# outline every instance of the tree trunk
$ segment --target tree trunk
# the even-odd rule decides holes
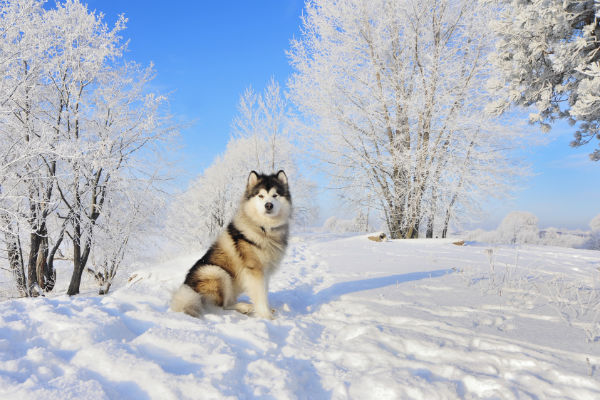
[[[390,238],[393,239],[398,239],[402,238],[401,228],[400,225],[400,221],[396,218],[391,218],[388,224],[388,229],[390,232]]]
[[[427,224],[426,237],[427,238],[433,238],[434,224],[434,219],[432,215],[428,220]]]
[[[401,210],[399,210],[397,206],[392,206],[388,215],[386,212],[386,220],[391,239],[398,239],[403,238],[402,225],[402,214]]]
[[[81,237],[81,231],[79,222],[75,222],[73,232],[73,272],[67,294],[71,296],[79,293],[80,284],[83,271],[83,268],[81,260],[81,247],[80,243]]]
[[[91,251],[92,226],[88,226],[88,231],[84,241],[84,247],[81,246],[82,238],[81,226],[79,222],[76,222],[73,228],[73,253],[74,265],[73,272],[67,294],[72,295],[78,294],[81,280],[84,271]]]
[[[447,235],[450,218],[450,210],[448,210],[446,214],[444,225],[442,232],[442,238],[446,238]]]
[[[37,273],[37,263],[39,247],[40,247],[41,237],[35,232],[30,233],[30,245],[28,261],[27,272],[27,289],[29,296],[34,297],[38,296],[40,294],[35,287],[38,286]]]
[[[447,208],[445,217],[444,226],[442,233],[442,238],[446,238],[448,230],[451,213],[453,207],[457,200],[459,192],[463,185],[463,175],[468,165],[470,159],[470,155],[475,143],[475,140],[472,140],[470,144],[466,155],[464,164],[463,165],[463,169],[457,186],[454,192],[451,200]]]
[[[111,286],[111,281],[107,281],[106,283],[99,288],[98,294],[100,295],[104,295],[108,294],[109,291]]]
[[[49,258],[48,232],[44,222],[32,235],[34,235],[35,239],[32,238],[32,245],[30,249],[29,268],[28,273],[30,281],[30,288],[34,288],[36,282],[44,292],[48,292],[52,290],[54,286],[56,275],[53,265],[48,263]],[[35,275],[35,280],[31,280],[32,275]]]
[[[459,191],[456,191],[453,196],[450,202],[446,211],[446,214],[444,223],[444,227],[442,233],[442,238],[446,238],[449,226],[449,222],[451,217],[451,212],[454,205],[457,199],[457,192]]]
[[[10,270],[13,276],[20,297],[27,297],[28,293],[24,268],[21,248],[19,239],[17,235],[10,232],[5,232],[5,238],[6,248]]]
[[[442,234],[442,238],[446,238],[449,226],[449,222],[451,217],[451,212],[454,205],[457,199],[457,192],[455,192],[450,202],[446,211],[445,219]]]
[[[81,262],[77,259],[74,259],[74,268],[69,287],[67,293],[70,296],[74,295],[79,294],[80,282],[81,282],[82,274]],[[75,250],[74,253],[75,255]]]
[[[412,226],[409,226],[405,233],[404,238],[409,239],[414,239],[418,238],[419,230],[419,222],[417,218]]]
[[[46,262],[47,246],[47,236],[39,238],[39,244],[36,259],[36,278],[39,285],[41,289],[45,291],[46,285],[46,278],[45,273],[47,266]]]
[[[53,263],[54,261],[54,257],[62,242],[64,236],[67,220],[64,221],[61,231],[52,249],[49,250],[47,257],[47,264],[45,277],[46,279],[46,291],[52,291],[54,287],[56,280],[56,270]]]
[[[28,294],[27,289],[26,280],[19,240],[14,238],[10,238],[11,242],[7,242],[7,250],[10,268],[12,274],[14,278],[18,293],[20,297],[27,297]]]
[[[40,287],[45,292],[51,291],[54,285],[53,271],[49,267],[48,262],[47,264],[49,250],[48,245],[48,231],[44,223],[41,230],[38,234],[40,237],[36,263],[36,270],[37,280]]]

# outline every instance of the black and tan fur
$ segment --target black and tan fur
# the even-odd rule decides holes
[[[193,316],[200,316],[202,312],[202,304],[210,304],[229,309],[233,309],[246,314],[251,313],[264,318],[271,318],[272,314],[267,297],[269,277],[276,269],[284,255],[287,245],[289,230],[289,219],[291,212],[291,198],[286,174],[282,171],[272,175],[263,175],[252,171],[249,176],[244,196],[235,216],[200,260],[196,262],[188,272],[182,286],[174,293],[170,308],[175,311],[181,311]],[[248,294],[252,304],[236,301],[241,292]]]

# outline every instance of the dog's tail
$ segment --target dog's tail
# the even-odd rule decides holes
[[[179,312],[183,312],[194,317],[200,317],[203,311],[201,295],[195,291],[189,286],[183,283],[173,294],[170,307],[172,311]]]

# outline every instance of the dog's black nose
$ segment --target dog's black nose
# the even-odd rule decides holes
[[[271,211],[273,208],[273,204],[269,202],[267,202],[266,204],[265,202],[265,207],[267,211]]]

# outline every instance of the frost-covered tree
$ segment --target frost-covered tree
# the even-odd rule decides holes
[[[54,279],[53,258],[60,247],[66,247],[64,238],[70,239],[74,268],[68,294],[78,293],[82,273],[90,256],[94,251],[94,229],[107,229],[111,235],[119,236],[118,230],[103,224],[102,217],[116,201],[111,200],[113,195],[127,196],[133,204],[145,201],[144,196],[133,197],[135,182],[155,183],[163,162],[149,159],[160,143],[170,135],[172,128],[162,107],[165,98],[150,92],[147,87],[153,75],[152,67],[144,68],[122,61],[124,46],[119,35],[124,28],[125,20],[122,16],[111,29],[102,21],[103,15],[91,12],[78,0],[59,1],[54,8],[44,8],[44,1],[26,0],[0,1],[0,14],[3,18],[0,27],[0,68],[4,74],[0,79],[0,137],[3,166],[0,170],[0,213],[9,263],[26,264],[26,295],[34,295],[43,290],[52,290]],[[16,259],[13,254],[25,254],[29,256]]]
[[[95,279],[99,287],[99,295],[108,293],[117,274],[124,264],[129,265],[133,264],[143,251],[147,252],[153,231],[162,228],[158,222],[164,215],[161,211],[165,205],[165,200],[153,181],[145,179],[121,179],[116,185],[114,181],[111,187],[111,195],[107,197],[102,216],[94,226],[92,239],[90,259],[85,268]]]
[[[51,290],[54,283],[54,270],[52,264],[54,247],[48,229],[49,218],[56,208],[54,178],[56,174],[57,140],[54,129],[57,115],[48,105],[48,83],[44,78],[54,40],[48,35],[48,27],[41,1],[21,0],[0,3],[1,24],[0,33],[0,66],[2,70],[0,99],[1,129],[2,156],[0,208],[4,227],[7,252],[11,269],[20,269],[24,263],[27,284],[25,289],[19,288],[19,292],[33,295],[43,290]],[[23,281],[20,275],[16,281],[20,287]],[[23,251],[22,244],[27,247]]]
[[[79,159],[67,160],[68,179],[59,179],[58,184],[61,189],[61,198],[71,216],[71,236],[74,253],[74,272],[68,292],[76,292],[89,256],[96,244],[102,247],[108,245],[94,239],[95,231],[99,225],[110,233],[126,244],[133,226],[148,216],[143,210],[151,210],[140,203],[152,204],[154,185],[160,181],[163,165],[160,158],[153,155],[169,136],[172,127],[159,111],[166,98],[145,92],[152,77],[152,69],[140,69],[136,64],[128,64],[121,68],[112,68],[98,78],[98,86],[90,94],[91,101],[90,114],[83,117],[81,135],[70,143],[74,152],[83,156]],[[131,215],[119,215],[111,208],[120,206],[124,200],[129,206]],[[127,246],[119,250],[120,257],[115,259],[120,261]],[[121,202],[114,201],[113,196],[124,198]],[[114,261],[111,268],[115,271],[119,264]],[[150,187],[143,192],[136,186]],[[105,212],[108,221],[101,221]],[[115,235],[118,230],[123,235]],[[98,248],[103,252],[107,249]]]
[[[499,37],[492,60],[496,68],[503,73],[502,79],[493,79],[490,84],[505,96],[490,107],[497,113],[505,112],[511,105],[534,106],[537,110],[529,115],[530,122],[540,124],[546,131],[556,119],[565,119],[577,127],[571,146],[580,146],[589,142],[595,137],[600,140],[600,2],[593,0],[497,0],[501,12],[499,18],[492,20],[491,26]],[[590,156],[592,160],[600,161],[600,150],[596,148]]]
[[[600,214],[598,214],[590,221],[589,225],[591,230],[591,234],[586,247],[592,249],[600,249]]]
[[[506,215],[506,216],[502,221],[496,231],[495,239],[501,243],[515,244],[530,243],[537,243],[539,238],[538,219],[535,215],[529,212],[519,211],[513,211]]]
[[[255,164],[259,166],[261,170],[266,170],[276,171],[276,161],[280,158],[282,141],[291,141],[291,122],[294,117],[286,99],[282,93],[278,82],[272,77],[262,94],[256,94],[250,86],[240,98],[238,106],[238,113],[234,118],[232,125],[233,136],[237,138],[253,138],[256,142],[253,151],[255,158]],[[258,143],[263,140],[268,140],[268,150]]]
[[[590,221],[589,225],[592,232],[600,234],[600,214],[598,214]]]
[[[446,235],[449,223],[474,214],[480,200],[488,196],[501,196],[508,189],[507,182],[516,172],[507,153],[514,134],[485,115],[483,108],[491,99],[482,84],[494,72],[489,69],[486,58],[494,41],[486,22],[494,16],[494,10],[477,2],[445,0],[373,0],[326,0],[307,2],[301,38],[292,41],[289,57],[296,72],[290,80],[291,95],[306,118],[314,122],[312,140],[313,148],[323,161],[336,186],[357,203],[375,203],[382,214],[392,237],[414,238],[421,234],[431,237],[436,233]]]
[[[300,169],[300,148],[295,144],[300,135],[296,132],[298,125],[296,112],[291,106],[285,93],[283,93],[277,81],[272,77],[261,95],[256,93],[249,87],[241,97],[238,106],[238,114],[232,122],[233,140],[243,139],[237,144],[231,146],[245,149],[246,154],[241,157],[246,159],[244,167],[269,173],[284,169],[290,178],[294,196],[294,211],[293,218],[297,224],[306,225],[314,221],[318,213],[318,208],[315,201],[316,193],[316,186]],[[254,160],[249,162],[253,156]]]
[[[137,158],[140,152],[145,158],[151,155],[154,143],[162,141],[168,137],[171,127],[161,113],[161,107],[166,98],[148,91],[147,87],[153,76],[152,67],[142,68],[134,63],[124,63],[121,58],[124,47],[120,40],[119,33],[124,27],[125,20],[122,16],[111,30],[102,21],[102,16],[88,12],[85,6],[76,1],[68,1],[47,12],[52,36],[57,39],[50,79],[59,83],[52,90],[56,107],[62,110],[58,132],[62,148],[71,156],[63,158],[61,165],[62,169],[56,183],[69,225],[68,233],[72,243],[74,268],[67,294],[78,294],[82,274],[93,249],[95,228],[110,203],[111,195],[121,195],[130,181],[153,180],[153,170],[139,169],[144,164]],[[143,202],[143,198],[128,197],[134,201],[133,210],[137,208],[134,202]],[[123,236],[123,244],[128,241]]]
[[[22,169],[35,154],[22,146],[22,136],[14,132],[11,128],[5,130],[7,121],[15,111],[13,99],[22,92],[22,87],[32,83],[31,77],[17,73],[23,70],[23,62],[34,50],[34,45],[30,37],[23,34],[21,27],[29,24],[39,16],[40,4],[37,0],[19,4],[2,1],[0,5],[0,78],[0,119],[1,123],[0,138],[0,241],[4,244],[8,268],[14,278],[18,293],[22,296],[28,295],[28,290],[18,219],[25,205],[24,199],[15,192],[15,188],[24,185],[25,178],[22,174],[18,175],[14,172]]]
[[[190,183],[190,187],[175,200],[170,208],[168,223],[170,236],[180,244],[189,247],[207,246],[228,222],[236,210],[243,194],[248,173],[253,170],[270,174],[283,168],[288,176],[293,200],[293,218],[296,224],[305,225],[313,221],[317,214],[316,189],[314,183],[304,177],[299,168],[298,151],[294,144],[291,126],[293,114],[277,83],[272,79],[263,92],[258,94],[251,89],[246,90],[239,100],[238,115],[234,118],[232,126],[233,134],[224,153],[216,158],[212,165]]]
[[[87,7],[79,2],[68,0],[45,12],[42,33],[50,43],[41,81],[46,90],[47,106],[55,120],[51,133],[57,144],[58,157],[46,168],[57,177],[51,182],[60,195],[62,220],[73,246],[73,272],[68,294],[77,294],[82,272],[90,252],[91,235],[86,235],[100,214],[105,197],[106,187],[102,174],[102,158],[98,157],[96,149],[102,146],[102,128],[110,126],[110,116],[104,116],[105,121],[95,121],[95,129],[89,129],[98,106],[92,93],[102,85],[99,81],[109,68],[107,64],[121,54],[123,47],[119,42],[119,33],[124,27],[124,17],[120,18],[113,29],[109,29],[102,21],[102,16],[88,12]],[[86,198],[89,193],[89,203]]]

